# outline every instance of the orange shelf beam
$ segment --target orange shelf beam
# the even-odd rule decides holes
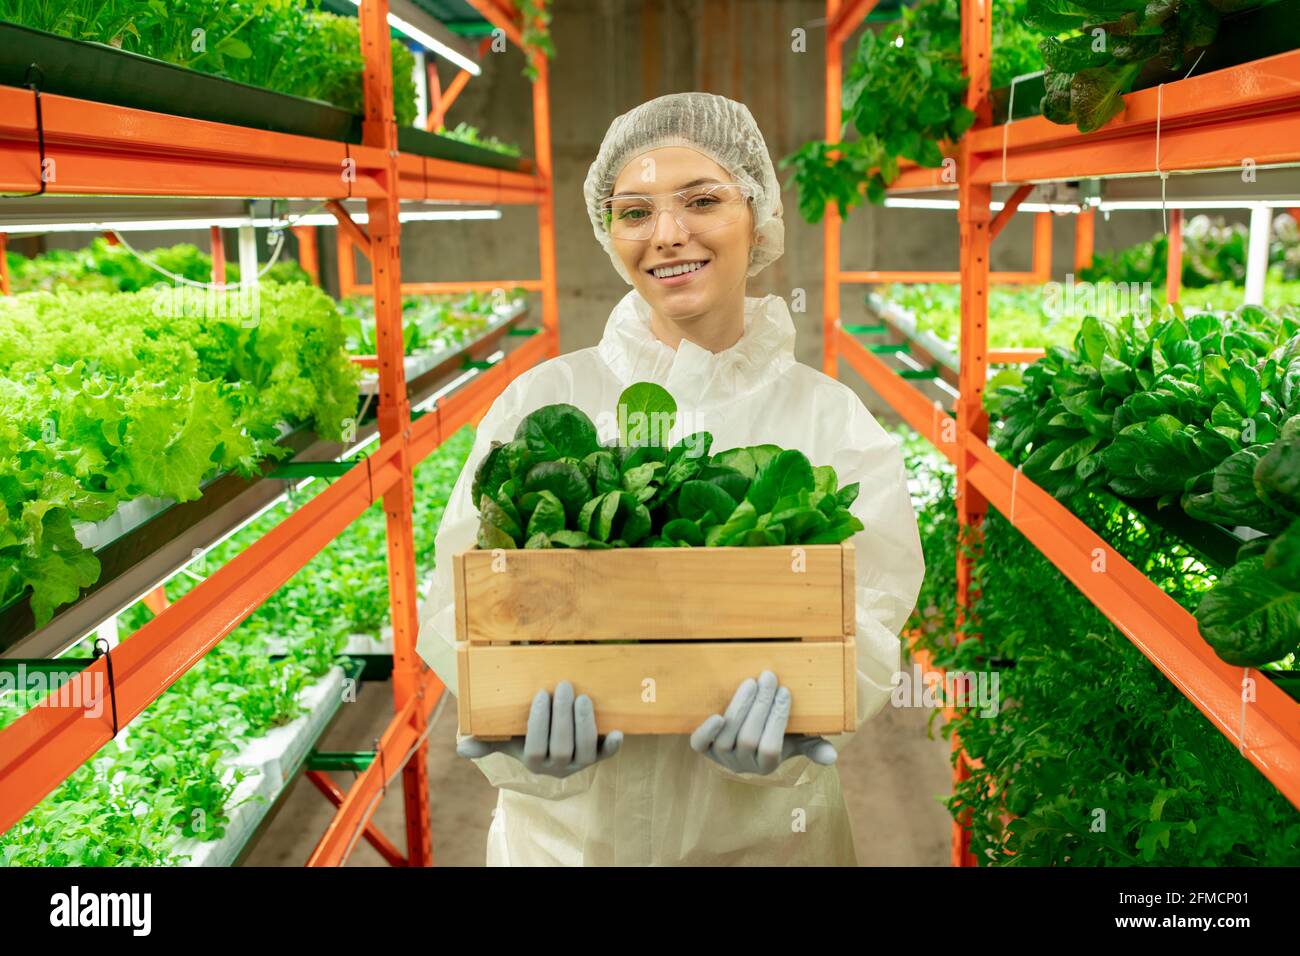
[[[928,440],[951,461],[956,462],[958,451],[955,422],[940,402],[929,400],[876,355],[842,329],[837,329],[839,357],[865,379],[868,385],[884,399],[915,430]]]
[[[387,443],[340,478],[147,624],[112,652],[116,706],[120,727],[130,722],[377,499],[402,478],[395,459],[400,448]],[[97,660],[82,673],[82,688],[94,691],[103,708],[100,717],[88,717],[85,693],[79,703],[55,692],[0,733],[0,833],[9,828],[113,737],[105,659]]]
[[[878,0],[848,0],[829,21],[828,32],[828,44],[841,45],[871,12],[877,4]]]
[[[975,158],[973,181],[978,184],[1035,182],[1178,171],[1237,168],[1248,158],[1258,166],[1300,162],[1300,51],[1293,51],[1126,95],[1124,111],[1099,130],[1087,135],[1037,116],[1006,125],[973,129],[966,135]],[[1157,116],[1160,124],[1159,154],[1156,148]],[[1005,135],[1006,169],[1001,160]]]
[[[956,271],[878,270],[839,272],[839,279],[842,283],[861,284],[904,283],[932,283],[953,284],[961,282],[961,273]],[[1045,281],[1039,273],[1032,272],[990,272],[989,279],[990,283],[1011,285],[1036,284]]]
[[[1012,195],[1007,199],[1002,208],[994,217],[990,224],[989,230],[991,239],[995,239],[1013,216],[1025,198],[1032,192],[1033,186],[1026,184],[1018,187]]]
[[[1300,808],[1300,706],[1255,669],[1235,667],[1222,662],[1199,634],[1195,618],[1052,496],[1018,471],[981,440],[965,435],[964,447],[974,460],[969,472],[970,483],[1049,559],[1216,726],[1295,805]],[[1243,719],[1243,679],[1253,679],[1257,699],[1246,706]]]
[[[213,196],[346,199],[382,197],[388,157],[381,149],[180,117],[43,93],[42,106],[47,158],[54,161],[53,176],[45,187],[50,194]],[[548,194],[548,184],[536,175],[401,153],[399,196],[404,199],[519,204],[536,204]],[[34,192],[39,186],[39,156],[33,93],[21,88],[0,86],[0,192]]]
[[[401,287],[403,294],[420,295],[454,294],[469,292],[491,292],[498,289],[509,290],[516,288],[538,292],[544,290],[544,283],[541,279],[529,280],[503,279],[505,280],[464,280],[417,282],[402,282]],[[373,284],[355,284],[350,287],[353,294],[364,295],[373,295]]]
[[[387,778],[412,766],[415,760],[424,758],[424,731],[445,687],[427,668],[422,673],[414,690],[380,738],[378,752],[367,769],[360,774],[339,803],[337,811],[306,864],[310,867],[341,866],[346,862],[357,841],[370,826],[374,810],[387,791]],[[423,859],[408,858],[406,866],[430,865],[431,853]],[[427,828],[427,806],[422,806],[420,819]]]
[[[408,861],[383,833],[371,822],[365,826],[363,834],[365,838],[390,866],[408,866]],[[324,771],[307,770],[304,776],[337,808],[343,804],[346,795]]]

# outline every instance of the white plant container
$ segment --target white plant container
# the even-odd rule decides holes
[[[245,747],[226,761],[232,776],[237,767],[251,771],[230,796],[230,804],[239,804],[231,811],[225,834],[220,840],[204,841],[192,838],[181,838],[172,848],[173,855],[190,857],[179,865],[193,867],[225,867],[232,866],[296,769],[312,748],[342,703],[345,676],[341,667],[335,666],[317,682],[302,690],[297,698],[306,711],[293,721],[247,743]]]
[[[448,355],[463,350],[474,343],[470,341],[456,345],[440,342],[433,347],[404,357],[404,368],[405,378],[408,382],[434,368],[446,359]],[[513,300],[504,307],[493,310],[494,316],[479,334],[478,338],[491,334],[501,326],[513,320],[527,310],[527,301],[521,298]],[[363,375],[359,384],[359,392],[364,395],[372,395],[378,393],[378,372],[370,368]]]

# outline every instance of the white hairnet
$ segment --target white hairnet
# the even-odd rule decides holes
[[[747,274],[752,276],[782,255],[785,246],[780,187],[766,144],[747,106],[716,94],[689,92],[663,96],[646,102],[613,120],[584,182],[584,197],[595,234],[625,281],[632,281],[615,250],[601,215],[600,204],[611,195],[618,175],[631,159],[652,149],[671,146],[688,147],[706,155],[753,192],[754,241]]]

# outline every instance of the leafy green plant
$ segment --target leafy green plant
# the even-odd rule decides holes
[[[97,291],[136,292],[171,280],[122,245],[113,245],[101,237],[93,240],[88,247],[75,251],[52,250],[31,258],[12,252],[7,253],[12,292],[73,290],[86,292]],[[211,257],[191,244],[184,243],[141,253],[167,272],[195,282],[206,283],[212,280]],[[282,258],[266,271],[262,281],[285,283],[294,282],[310,283],[311,279],[298,263]],[[225,278],[228,283],[239,282],[240,274],[237,264],[227,263]]]
[[[0,865],[174,865],[184,861],[174,848],[181,837],[220,838],[235,806],[230,800],[244,773],[225,763],[244,743],[294,719],[301,711],[297,692],[328,670],[347,634],[378,634],[389,616],[384,513],[380,503],[365,512],[129,726],[124,747],[110,742],[8,832],[0,834]],[[432,570],[437,526],[474,439],[472,431],[463,428],[416,468],[414,506],[417,569],[422,576]],[[214,568],[237,555],[286,517],[295,508],[292,500],[276,507],[206,555],[203,567]],[[0,729],[38,702],[25,692],[0,698]],[[119,622],[132,632],[153,617],[143,604],[137,604]],[[183,574],[166,584],[168,596],[177,601],[198,582]],[[287,655],[276,661],[267,656],[274,640]]]
[[[1078,329],[1079,319],[1069,315],[1055,315],[1046,307],[1049,301],[1048,291],[1041,285],[1019,286],[994,285],[989,290],[988,346],[996,348],[1037,347],[1071,344]],[[929,332],[945,342],[954,353],[958,350],[961,325],[960,316],[961,287],[957,284],[915,283],[888,285],[881,290],[881,297],[913,315],[919,332]]]
[[[1260,5],[1264,0],[1029,0],[1025,14],[1027,23],[1049,35],[1039,44],[1046,70],[1042,114],[1054,123],[1075,124],[1082,133],[1096,130],[1123,109],[1123,95],[1129,91],[1145,65],[1154,59],[1165,69],[1176,71],[1188,68],[1194,58],[1190,54],[1214,41],[1222,14]]]
[[[927,570],[913,624],[916,642],[949,672],[996,672],[1001,703],[994,716],[959,707],[941,731],[958,736],[968,757],[969,778],[958,784],[947,804],[956,819],[969,814],[974,856],[982,866],[1167,866],[1294,865],[1300,858],[1300,814],[1236,749],[1038,550],[992,510],[986,519],[972,589],[977,598],[967,640],[955,644],[957,522],[953,468],[914,433],[908,432],[903,454],[912,485]],[[1075,513],[1184,606],[1193,607],[1215,579],[1178,541],[1111,498],[1081,495],[1069,501]]]
[[[802,453],[765,444],[709,454],[713,436],[704,432],[689,434],[668,448],[664,443],[675,419],[676,403],[663,387],[643,382],[628,387],[619,399],[620,436],[612,444],[600,445],[594,423],[580,410],[568,404],[547,405],[522,419],[511,443],[495,442],[476,467],[471,493],[480,510],[479,548],[742,546],[838,543],[864,527],[848,510],[859,491],[856,483],[841,488],[830,466],[813,467]]]
[[[536,52],[548,59],[554,59],[556,51],[549,29],[551,14],[547,7],[547,0],[518,0],[517,6],[519,10],[522,24],[522,37],[525,48]],[[536,81],[539,74],[529,57],[526,62],[523,72],[530,80]]]
[[[403,324],[404,354],[411,355],[457,348],[471,341],[488,327],[496,316],[496,304],[501,299],[497,296],[471,292],[463,294],[407,296],[403,298]],[[338,308],[344,319],[348,350],[354,355],[376,355],[377,345],[373,298],[369,296],[354,296],[340,301]],[[525,296],[524,290],[516,289],[508,293],[508,301],[517,302]]]
[[[1240,223],[1227,223],[1221,218],[1199,215],[1189,220],[1183,230],[1183,257],[1181,283],[1185,289],[1198,289],[1221,284],[1243,285],[1246,275],[1248,229]],[[1083,281],[1146,282],[1163,286],[1167,278],[1168,256],[1167,237],[1162,233],[1147,241],[1110,253],[1096,254],[1091,266],[1080,273]],[[1300,235],[1291,216],[1276,217],[1271,232],[1269,262],[1275,269],[1275,281],[1281,282],[1292,260],[1300,260]]]
[[[260,461],[283,454],[276,444],[283,423],[311,425],[322,436],[338,438],[356,411],[356,371],[342,350],[343,334],[338,314],[321,290],[302,285],[267,285],[260,294],[258,320],[249,322],[236,307],[207,318],[183,309],[171,315],[162,296],[151,293],[33,293],[0,299],[0,395],[8,413],[0,424],[0,499],[5,504],[0,533],[0,603],[8,603],[30,588],[38,625],[98,578],[99,560],[77,540],[75,523],[101,521],[122,502],[147,495],[182,501],[198,498],[202,482],[222,471],[257,474]]]
[[[887,185],[898,175],[900,158],[925,166],[938,168],[943,162],[942,144],[956,142],[972,124],[975,114],[963,103],[968,81],[962,73],[959,4],[954,0],[928,0],[913,7],[903,7],[900,23],[864,32],[843,83],[842,104],[846,124],[855,128],[859,138],[840,143],[810,142],[782,160],[779,166],[794,169],[792,180],[799,190],[800,213],[811,222],[819,222],[828,203],[835,202],[842,216],[865,197],[871,202],[882,203]],[[999,85],[1035,67],[1037,35],[1023,24],[1024,0],[999,0],[993,22],[993,84]]]
[[[505,155],[519,158],[521,152],[518,146],[506,143],[495,137],[483,137],[477,128],[466,123],[462,122],[452,129],[440,128],[437,134],[442,136]]]
[[[1198,520],[1280,534],[1300,513],[1291,471],[1300,443],[1300,317],[1249,306],[1226,318],[1207,313],[1186,316],[1175,307],[1151,326],[1132,316],[1115,323],[1086,317],[1072,350],[1057,346],[1025,371],[1021,385],[1001,385],[989,393],[989,404],[1002,418],[995,445],[1034,481],[1064,501],[1085,490],[1105,488],[1123,497],[1158,499],[1160,507],[1176,506]],[[1279,659],[1300,645],[1300,604],[1285,594],[1298,582],[1291,559],[1295,538],[1284,534],[1273,543],[1266,557],[1230,576],[1229,588],[1204,602],[1198,614],[1204,635],[1226,661],[1258,665]]]
[[[41,0],[15,0],[4,9],[4,20],[82,40],[99,42],[203,72],[288,94],[322,100],[359,115],[363,111],[362,62],[358,18],[337,16],[317,9],[320,0],[230,0],[217,4],[204,0],[78,0],[50,4]],[[417,114],[416,94],[412,77],[414,57],[400,41],[392,40],[394,109],[399,125],[412,125]]]

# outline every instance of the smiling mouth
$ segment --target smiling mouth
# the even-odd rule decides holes
[[[698,260],[688,262],[651,268],[644,271],[661,281],[677,284],[688,281],[690,277],[706,268],[709,264],[709,260]]]

